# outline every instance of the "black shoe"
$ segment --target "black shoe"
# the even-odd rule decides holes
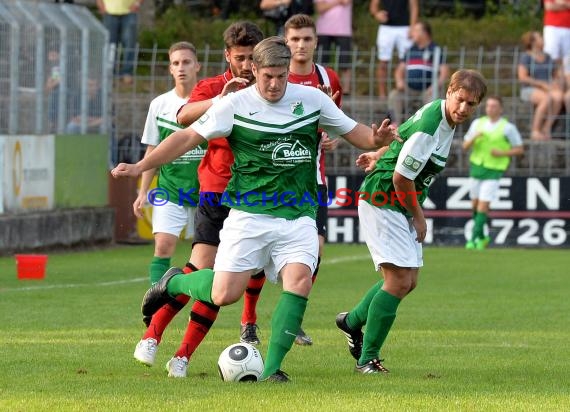
[[[313,342],[310,336],[309,336],[300,328],[295,339],[294,343],[301,346],[309,346],[313,344]]]
[[[264,382],[265,382],[286,383],[291,381],[289,377],[286,373],[281,370],[277,370],[276,372],[264,380]]]
[[[167,292],[167,285],[171,278],[179,274],[183,274],[183,272],[180,268],[172,267],[163,275],[161,279],[148,290],[145,294],[141,305],[141,309],[143,316],[143,321],[145,317],[151,318],[164,304],[170,302],[173,298]]]
[[[355,372],[363,374],[389,373],[388,369],[384,367],[379,359],[374,359],[361,366],[357,362],[355,368]]]
[[[337,315],[336,319],[336,323],[337,327],[341,330],[346,337],[348,342],[349,351],[353,358],[357,360],[360,358],[362,352],[363,336],[361,329],[354,330],[349,327],[346,321],[347,315],[348,317],[348,312],[342,312]]]
[[[260,344],[260,341],[257,335],[257,331],[258,327],[257,324],[247,323],[245,325],[241,325],[240,336],[240,342],[250,344],[255,346]]]

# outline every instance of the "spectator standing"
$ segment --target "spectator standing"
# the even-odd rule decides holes
[[[322,57],[322,62],[330,64],[331,50],[332,46],[340,52],[338,59],[340,67],[341,81],[341,86],[344,94],[350,94],[351,67],[350,69],[351,57],[352,23],[352,14],[353,4],[352,0],[314,0],[314,6],[318,16],[316,23],[316,27],[318,39],[318,44]]]
[[[276,26],[276,34],[283,37],[284,31],[284,25],[288,18],[296,14],[304,14],[311,15],[314,13],[313,0],[261,0],[259,7],[262,12],[264,17],[272,21]]]
[[[386,98],[387,94],[388,63],[391,62],[393,50],[397,47],[399,60],[403,59],[406,51],[411,47],[411,42],[409,38],[410,32],[410,27],[414,25],[418,20],[419,10],[419,0],[371,0],[369,7],[369,11],[376,21],[380,23],[377,34],[377,49],[379,62],[376,73],[378,85],[378,93],[380,98]]]
[[[410,102],[420,100],[424,104],[434,99],[433,87],[434,69],[439,68],[436,87],[440,89],[449,76],[449,68],[443,61],[440,48],[432,40],[431,26],[426,22],[416,22],[411,29],[412,47],[407,51],[404,61],[400,62],[395,71],[395,80],[396,88],[390,92],[388,103],[393,122],[398,125],[402,122],[403,114],[407,117],[411,112]],[[440,60],[435,61],[437,52]]]
[[[110,36],[110,43],[115,45],[116,54],[119,44],[122,46],[122,63],[117,73],[122,79],[125,84],[131,84],[133,79],[134,62],[134,51],[137,40],[137,35],[138,13],[143,0],[97,0],[97,6],[103,17],[103,23],[109,32]]]
[[[551,129],[562,107],[563,95],[562,88],[556,75],[556,67],[553,60],[543,49],[544,44],[542,35],[538,32],[526,32],[521,38],[525,51],[521,56],[518,67],[518,79],[521,84],[521,100],[533,103],[535,107],[531,136],[532,140],[549,140],[551,136]]]
[[[557,63],[561,63],[564,56],[570,55],[570,0],[544,0],[544,25],[543,29],[544,45],[544,51],[550,55]]]

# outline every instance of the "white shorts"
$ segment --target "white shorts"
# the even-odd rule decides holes
[[[383,263],[390,263],[399,267],[412,268],[418,268],[423,266],[422,249],[422,244],[416,241],[416,232],[411,222],[411,220],[401,213],[388,209],[380,208],[373,206],[363,201],[358,203],[358,213],[360,221],[360,227],[369,250],[375,266],[375,271]]]
[[[215,260],[214,271],[235,272],[240,272],[265,269],[266,278],[275,284],[279,279],[279,273],[286,264],[293,263],[302,263],[310,268],[310,273],[314,272],[317,262],[319,245],[315,220],[308,217],[303,217],[293,220],[289,220],[269,215],[257,214],[231,209],[220,233],[220,242]]]
[[[376,42],[377,46],[378,60],[385,61],[391,61],[394,48],[397,48],[398,52],[398,56],[400,60],[404,59],[406,51],[411,47],[412,43],[411,39],[409,37],[410,26],[392,26],[380,25],[378,29]]]
[[[167,233],[178,237],[181,233],[184,228],[185,230],[185,238],[187,239],[193,237],[194,233],[194,221],[195,207],[187,207],[176,204],[169,201],[162,205],[157,205],[153,206],[152,215],[152,222],[153,234],[158,233]]]
[[[543,30],[544,46],[543,45],[544,52],[548,53],[553,60],[563,59],[566,56],[570,55],[570,28],[553,26],[544,26]]]
[[[471,200],[477,199],[483,201],[488,202],[492,202],[496,197],[498,192],[499,186],[499,179],[483,179],[470,178],[470,196]]]

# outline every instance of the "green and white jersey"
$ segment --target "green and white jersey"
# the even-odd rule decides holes
[[[252,213],[271,215],[288,219],[294,219],[304,216],[315,218],[318,204],[316,174],[316,161],[318,144],[317,129],[321,128],[333,135],[344,135],[356,127],[356,122],[345,115],[326,94],[315,88],[288,83],[284,96],[277,102],[271,103],[261,97],[255,85],[226,96],[217,102],[196,122],[191,127],[206,139],[226,137],[236,160],[231,168],[232,175],[222,199],[227,206]]]
[[[158,187],[165,189],[169,195],[169,201],[177,204],[194,207],[199,200],[199,186],[197,169],[200,162],[206,153],[207,143],[189,151],[174,161],[160,167],[158,182]],[[156,146],[174,132],[185,127],[176,122],[176,115],[181,106],[187,102],[187,98],[179,97],[174,89],[153,99],[150,105],[141,141],[144,144]],[[180,194],[182,190],[185,194],[180,202]],[[194,203],[188,201],[187,197],[191,198]]]
[[[404,143],[393,141],[390,145],[388,151],[377,161],[375,170],[366,177],[360,190],[368,194],[367,202],[377,207],[392,209],[408,215],[407,211],[398,199],[398,195],[393,183],[393,176],[395,171],[407,178],[414,181],[417,192],[421,192],[417,197],[420,204],[424,202],[427,196],[429,186],[436,175],[444,169],[449,153],[455,129],[450,127],[445,116],[445,101],[438,99],[424,106],[397,129]]]

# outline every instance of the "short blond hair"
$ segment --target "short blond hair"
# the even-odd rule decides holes
[[[191,51],[194,55],[195,56],[197,56],[197,52],[196,48],[192,43],[185,41],[180,41],[182,42],[177,42],[171,45],[168,51],[169,57],[173,52],[181,50],[187,50]]]
[[[477,97],[479,103],[483,100],[487,92],[486,80],[481,73],[475,70],[466,69],[462,69],[455,72],[451,77],[447,91],[453,93],[462,89],[470,93],[474,93]]]

